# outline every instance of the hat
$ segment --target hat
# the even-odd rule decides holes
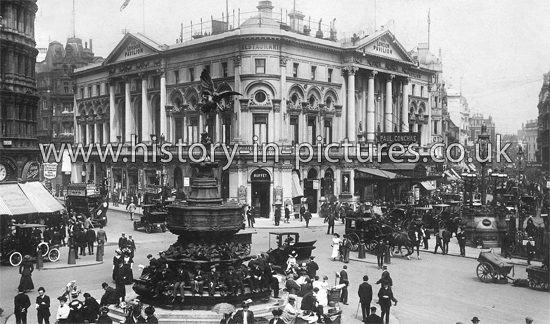
[[[107,306],[104,306],[100,307],[99,311],[104,314],[108,313],[109,312],[109,308]]]
[[[148,259],[153,257],[153,255],[152,254],[148,254],[147,257]]]
[[[31,260],[31,256],[30,255],[26,255],[23,257],[23,261],[27,261]]]
[[[210,268],[211,269],[215,269],[216,266],[215,265],[211,265]]]
[[[526,323],[532,323],[533,321],[534,320],[530,317],[526,317],[526,319],[525,317]]]
[[[57,298],[59,301],[63,301],[66,302],[67,300],[68,299],[64,296],[61,296]]]
[[[292,251],[289,255],[289,256],[294,257],[296,257],[297,256],[297,252],[296,251]]]
[[[155,310],[156,309],[152,306],[149,306],[145,308],[145,313],[146,315],[150,315],[154,314]]]
[[[105,282],[102,283],[102,288],[104,288],[108,287],[108,284]]]
[[[281,316],[283,312],[281,309],[274,309],[272,312],[273,316]]]
[[[71,292],[71,297],[73,298],[77,298],[79,295],[79,293],[77,292]]]
[[[474,322],[479,322],[480,321],[477,317],[473,317],[471,321]]]
[[[123,233],[122,231],[121,235],[125,235],[124,231]]]
[[[368,275],[364,275],[363,277],[363,281],[368,281],[369,279]]]
[[[387,270],[388,269],[387,265],[383,265],[383,270]]]
[[[87,292],[82,295],[86,298],[91,297],[91,295]]]
[[[317,287],[313,288],[314,293],[315,292],[318,292],[320,290],[318,289],[320,288]]]
[[[311,256],[308,258],[313,259],[315,258],[315,256]]]
[[[533,237],[530,237],[527,239],[532,240],[533,240]]]
[[[289,302],[291,300],[295,301],[296,300],[296,296],[294,295],[289,295],[288,298]]]
[[[38,291],[42,291],[45,292],[45,288],[43,287],[39,287]]]
[[[236,269],[232,266],[230,266],[229,265],[228,270],[234,270]]]

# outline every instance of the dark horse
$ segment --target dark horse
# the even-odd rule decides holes
[[[397,231],[396,229],[386,226],[392,230],[390,234],[387,237],[389,245],[394,253],[400,253],[402,257],[406,257],[410,260],[410,256],[414,251],[415,246],[418,253],[419,245],[419,241],[415,240],[415,230],[409,230],[409,232]],[[407,254],[403,255],[402,251],[402,247],[405,247],[407,250]]]

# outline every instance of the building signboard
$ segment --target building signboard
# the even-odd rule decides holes
[[[419,144],[420,142],[420,132],[385,132],[383,133],[379,133],[376,138],[378,144],[387,144],[388,146],[397,143],[404,145],[409,145],[414,143]]]
[[[246,44],[242,44],[241,49],[241,50],[245,51],[246,50],[268,50],[279,51],[281,47],[277,44],[271,43],[248,43]]]
[[[56,178],[57,174],[57,171],[58,163],[54,162],[55,163],[43,163],[44,173],[44,178],[48,179],[52,179]]]
[[[22,180],[36,179],[39,178],[40,163],[33,161],[31,161],[26,163],[23,169],[22,176]]]

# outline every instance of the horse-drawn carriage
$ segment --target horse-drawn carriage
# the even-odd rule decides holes
[[[294,250],[297,254],[297,258],[296,256],[297,263],[307,262],[311,256],[312,250],[316,248],[314,245],[316,241],[308,241],[304,242],[299,240],[299,233],[295,232],[270,232],[269,249],[267,252],[269,258],[273,263],[275,269],[279,271],[284,271],[289,256]],[[272,249],[272,241],[273,237],[275,242],[275,247]]]
[[[502,279],[509,279],[513,280],[513,278],[508,276],[510,272],[514,269],[514,265],[501,258],[497,255],[490,251],[481,251],[477,259],[479,263],[476,270],[477,275],[479,279],[483,282],[487,283],[492,282],[496,282]]]
[[[528,266],[526,270],[528,274],[528,279],[529,287],[533,289],[545,290],[548,291],[549,289],[549,272],[548,268],[544,267],[532,266]]]
[[[362,218],[358,217],[356,218],[346,218],[345,227],[345,233],[352,242],[352,251],[357,251],[361,243],[364,243],[368,251],[374,251],[380,239],[384,239],[390,231],[386,225],[370,217]]]

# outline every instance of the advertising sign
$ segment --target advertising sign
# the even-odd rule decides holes
[[[44,173],[44,178],[48,179],[52,179],[56,178],[57,174],[57,169],[58,163],[54,162],[55,163],[43,163]]]
[[[414,143],[419,144],[420,142],[420,132],[384,132],[377,134],[376,139],[377,143],[381,144],[386,143],[388,146],[397,143],[404,145],[409,145]]]

